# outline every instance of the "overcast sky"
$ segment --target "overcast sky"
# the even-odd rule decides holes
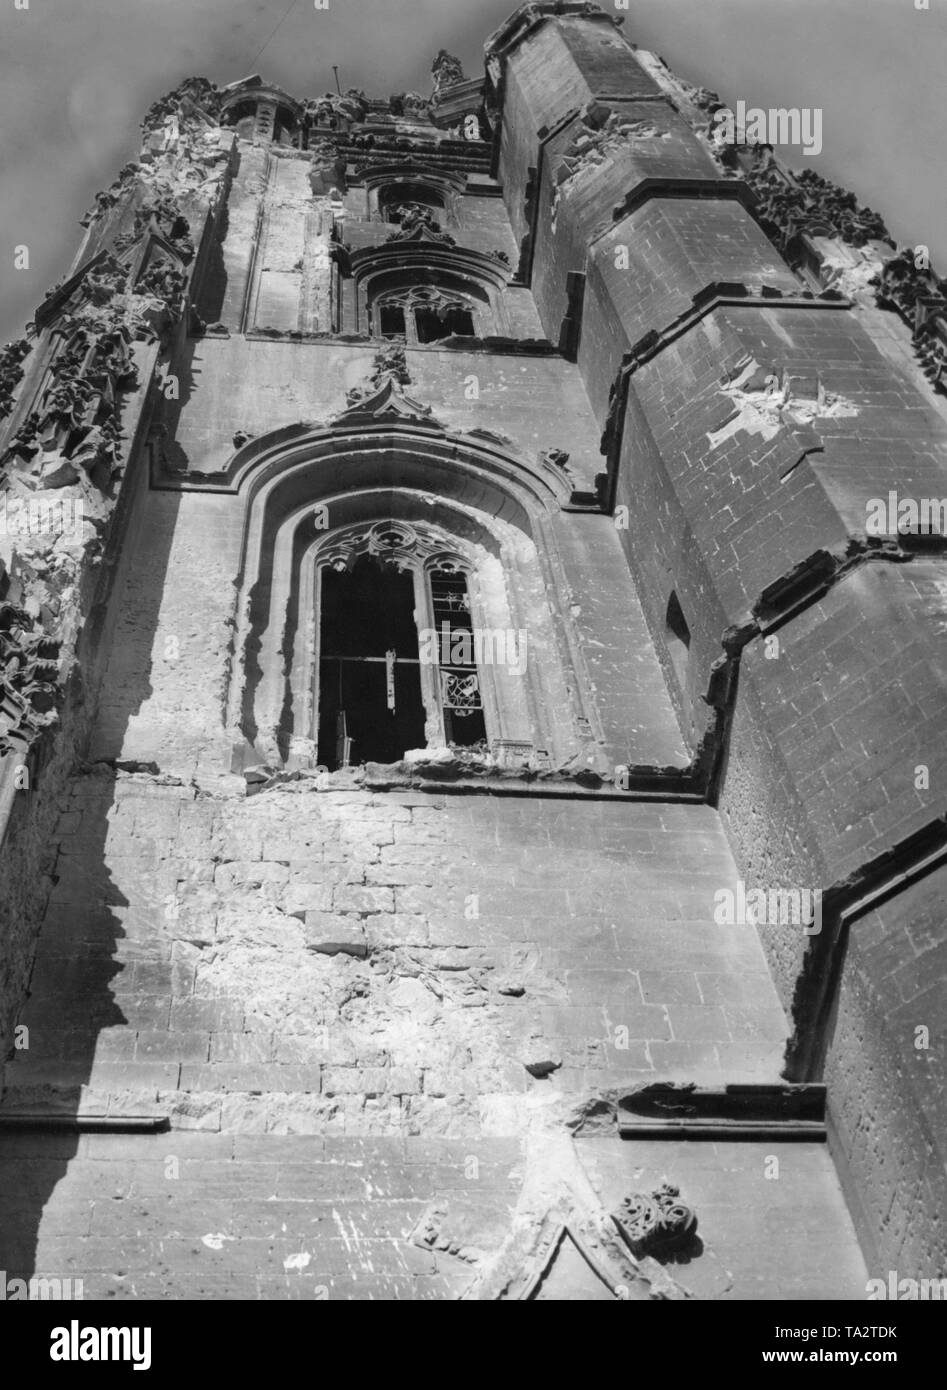
[[[407,90],[430,91],[430,61],[441,46],[461,56],[470,75],[482,72],[482,42],[517,7],[509,0],[329,0],[329,10],[316,10],[313,0],[82,0],[0,0],[0,342],[18,334],[47,289],[66,272],[81,233],[77,223],[93,198],[138,151],[137,125],[147,105],[189,75],[202,73],[221,85],[257,71],[301,98],[333,88],[332,64],[338,64],[342,83],[380,96]],[[636,43],[659,52],[682,76],[717,90],[732,107],[741,98],[751,105],[822,108],[824,152],[816,159],[798,159],[848,187],[884,215],[896,239],[929,245],[941,274],[947,274],[947,153],[944,75],[947,68],[947,0],[883,0],[631,0],[624,31]],[[29,245],[30,270],[13,270],[14,246]]]

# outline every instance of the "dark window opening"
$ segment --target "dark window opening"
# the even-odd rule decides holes
[[[295,146],[299,143],[297,135],[296,122],[291,112],[280,106],[277,110],[274,125],[274,141],[282,146]]]
[[[475,336],[475,330],[472,312],[467,308],[453,307],[439,310],[431,307],[419,307],[414,311],[418,342],[423,343],[435,342],[454,335]]]
[[[372,761],[387,763],[398,761],[407,749],[425,746],[425,713],[421,691],[417,626],[414,617],[414,578],[368,556],[361,556],[350,573],[324,569],[321,583],[318,763],[331,769]]]
[[[235,127],[239,136],[248,139],[252,138],[255,125],[257,104],[255,100],[246,100],[237,103],[228,110],[223,119],[226,124]]]
[[[440,697],[446,742],[467,747],[487,742],[480,679],[477,666],[467,582],[465,575],[443,570],[431,572],[430,585],[435,631],[438,635]]]
[[[672,664],[681,685],[685,685],[690,642],[690,631],[676,593],[672,592],[668,602],[666,614],[666,641]]]
[[[399,305],[381,305],[379,313],[379,329],[381,337],[405,337],[405,315],[403,307]]]

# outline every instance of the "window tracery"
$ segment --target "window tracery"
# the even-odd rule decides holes
[[[434,285],[400,286],[378,295],[371,304],[372,330],[378,337],[403,338],[410,344],[431,343],[454,335],[478,336],[482,331],[477,322],[482,319],[485,306],[471,294],[465,294]]]

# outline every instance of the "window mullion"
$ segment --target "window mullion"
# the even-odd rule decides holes
[[[500,706],[495,667],[483,662],[477,666],[484,726],[488,746],[503,736],[500,717]],[[470,609],[471,626],[474,631],[483,631],[489,626],[480,589],[479,578],[475,571],[467,574],[467,590]]]
[[[420,666],[421,693],[426,715],[426,733],[428,746],[446,747],[446,735],[440,697],[440,668],[438,664],[432,664],[421,661]],[[414,573],[416,610],[415,615],[419,632],[434,631],[434,612],[428,571],[419,567]]]

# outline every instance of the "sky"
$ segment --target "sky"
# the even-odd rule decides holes
[[[315,0],[0,0],[0,342],[18,335],[48,288],[67,272],[81,236],[78,220],[123,164],[138,155],[138,124],[149,104],[190,75],[204,75],[222,85],[257,71],[300,98],[334,90],[333,64],[339,65],[342,88],[357,86],[378,97],[407,90],[430,91],[430,62],[441,46],[461,57],[469,76],[481,74],[483,39],[516,8],[514,0],[328,0],[328,9],[316,9]],[[660,53],[680,76],[717,91],[732,108],[742,99],[751,107],[819,107],[823,113],[823,153],[813,159],[792,151],[792,163],[814,167],[881,212],[898,242],[930,246],[936,268],[947,276],[947,152],[944,76],[947,65],[947,0],[629,0],[624,32],[633,42]],[[29,246],[29,269],[14,269],[15,247]]]

